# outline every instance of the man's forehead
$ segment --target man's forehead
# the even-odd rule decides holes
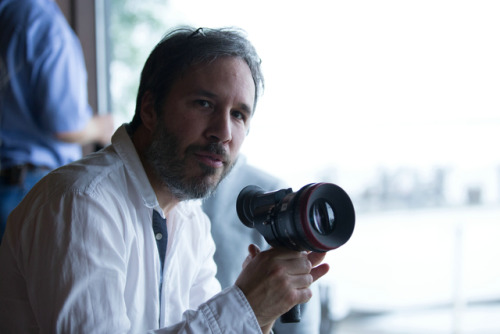
[[[193,63],[186,68],[174,82],[173,86],[183,81],[187,85],[191,85],[190,90],[194,91],[198,90],[204,94],[208,95],[213,93],[212,87],[217,83],[218,79],[224,80],[230,78],[251,89],[252,100],[246,102],[251,104],[249,110],[253,112],[253,105],[256,97],[255,84],[251,71],[247,63],[241,57],[225,56],[209,61],[199,62]],[[197,83],[205,86],[196,86]]]

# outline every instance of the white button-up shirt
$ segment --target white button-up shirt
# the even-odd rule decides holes
[[[0,332],[79,333],[144,333],[148,331],[162,333],[261,333],[259,325],[251,308],[242,292],[235,285],[220,293],[220,286],[215,277],[216,267],[212,257],[216,248],[210,235],[210,222],[196,201],[179,203],[167,216],[168,244],[163,274],[152,224],[153,209],[164,215],[124,125],[114,135],[110,146],[79,161],[56,170],[39,182],[10,216],[0,250]]]

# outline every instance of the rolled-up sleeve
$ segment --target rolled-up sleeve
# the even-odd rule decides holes
[[[244,295],[238,287],[233,286],[227,288],[206,302],[200,305],[197,310],[189,310],[184,313],[182,322],[176,324],[176,325],[148,332],[149,334],[158,333],[156,334],[208,333],[212,334],[227,333],[262,333],[257,320],[252,309]]]

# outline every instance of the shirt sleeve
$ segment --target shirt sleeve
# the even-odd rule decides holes
[[[184,313],[183,317],[183,321],[172,326],[148,332],[148,334],[168,334],[207,333],[213,334],[232,333],[250,333],[262,334],[260,327],[252,309],[244,295],[238,287],[233,286],[227,288],[206,302],[200,305],[198,310],[189,310]]]
[[[47,333],[127,333],[130,328],[124,297],[126,278],[126,253],[119,220],[111,216],[108,210],[93,197],[71,192],[57,200],[52,200],[32,211],[26,219],[30,221],[20,233],[22,247],[17,255],[21,272],[25,275],[27,291],[33,313],[42,332]]]
[[[92,115],[92,111],[88,103],[87,74],[83,53],[80,42],[60,13],[54,13],[53,18],[39,17],[40,23],[29,28],[38,31],[28,34],[28,44],[29,49],[27,57],[32,67],[31,77],[30,79],[33,84],[33,98],[35,117],[40,125],[45,131],[53,133],[82,130]]]

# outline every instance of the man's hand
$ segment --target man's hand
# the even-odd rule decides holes
[[[242,290],[250,304],[264,333],[269,330],[276,319],[296,305],[307,302],[312,296],[308,286],[328,272],[329,267],[326,263],[320,264],[326,253],[310,253],[293,251],[283,248],[274,248],[261,252],[256,245],[249,245],[249,255],[243,265],[243,269],[236,282],[237,286]]]

